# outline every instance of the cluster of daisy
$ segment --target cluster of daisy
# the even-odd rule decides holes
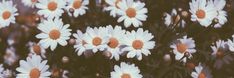
[[[190,8],[189,12],[191,13],[191,21],[195,22],[199,22],[200,24],[201,25],[205,27],[211,26],[215,28],[219,28],[227,22],[227,13],[224,9],[224,8],[226,4],[226,0],[191,0],[193,1],[189,3],[190,7]],[[185,18],[188,17],[189,13],[187,11],[183,10],[180,8],[178,9],[173,9],[171,13],[170,14],[166,13],[165,14],[165,18],[164,22],[166,26],[180,26],[184,28],[186,23]]]
[[[96,28],[87,27],[86,31],[87,32],[83,33],[79,30],[76,31],[78,32],[72,35],[76,38],[76,43],[74,47],[76,50],[78,55],[82,55],[85,52],[91,51],[94,53],[101,51],[107,52],[111,54],[110,58],[112,59],[113,57],[117,60],[119,60],[119,56],[122,54],[125,54],[125,52],[129,52],[127,54],[127,58],[130,58],[137,57],[138,61],[142,59],[142,55],[143,53],[146,57],[147,56],[152,53],[149,50],[154,48],[156,42],[151,40],[155,37],[147,30],[144,31],[142,28],[137,29],[137,31],[132,30],[131,32],[124,30],[119,26],[112,27],[110,24],[109,26],[103,27],[98,27],[100,28],[94,27]]]
[[[127,27],[131,26],[132,24],[134,27],[138,27],[143,25],[141,21],[146,21],[147,17],[146,13],[148,12],[147,8],[143,8],[145,7],[145,3],[143,3],[137,0],[138,1],[130,0],[105,0],[105,2],[109,5],[103,9],[106,11],[110,11],[110,15],[114,17],[119,17],[117,21],[117,22],[121,22],[124,21],[124,26]]]

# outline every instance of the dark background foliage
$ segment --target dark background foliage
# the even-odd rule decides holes
[[[191,71],[188,67],[177,61],[174,61],[174,54],[171,52],[170,45],[173,41],[185,35],[187,35],[195,40],[197,52],[193,54],[193,58],[188,61],[196,65],[201,62],[209,66],[212,71],[212,75],[216,78],[234,78],[234,61],[231,62],[231,64],[225,65],[220,69],[218,70],[213,67],[214,60],[212,59],[210,55],[212,51],[210,47],[214,42],[220,39],[225,40],[231,37],[234,33],[234,0],[227,0],[227,3],[225,9],[228,13],[228,22],[221,28],[216,29],[211,27],[206,28],[199,25],[198,23],[190,21],[190,17],[185,18],[187,23],[185,28],[175,27],[174,29],[166,27],[163,22],[164,12],[170,13],[173,8],[177,9],[180,8],[185,11],[189,11],[189,2],[192,0],[141,0],[146,3],[146,8],[148,8],[148,16],[147,21],[144,22],[142,27],[144,30],[148,30],[156,37],[152,40],[156,41],[156,47],[150,52],[153,53],[149,56],[144,56],[142,61],[139,61],[135,58],[131,59],[127,59],[126,56],[121,56],[120,61],[110,60],[101,52],[94,54],[87,54],[80,56],[76,54],[72,44],[64,47],[58,46],[54,52],[47,50],[47,58],[50,68],[67,69],[69,72],[68,76],[71,78],[110,78],[110,73],[113,69],[114,65],[118,65],[122,62],[134,63],[141,70],[141,74],[146,78],[190,78]],[[3,63],[3,56],[7,47],[8,47],[7,42],[8,38],[13,38],[17,42],[13,45],[16,49],[16,53],[20,56],[20,59],[25,59],[29,51],[26,46],[27,42],[32,41],[38,42],[39,40],[35,38],[36,33],[37,34],[41,32],[34,26],[30,22],[28,26],[28,21],[33,22],[40,23],[37,21],[30,20],[22,21],[22,18],[27,19],[23,17],[29,17],[33,18],[34,14],[32,9],[24,7],[20,2],[20,0],[14,0],[21,15],[17,17],[17,24],[13,24],[9,27],[0,29],[0,63]],[[98,3],[94,0],[90,0],[89,9],[85,15],[75,18],[69,17],[65,12],[62,17],[65,24],[70,24],[73,33],[75,33],[77,29],[84,31],[88,26],[95,27],[110,25],[119,25],[123,26],[123,23],[117,23],[118,18],[114,18],[110,16],[108,12],[104,12],[102,7],[106,5],[103,3]],[[172,59],[171,61],[165,61],[162,57],[166,54],[170,54]],[[4,65],[6,67],[13,70],[20,65],[17,62],[14,66],[10,66]],[[65,63],[60,60],[65,56],[69,58],[69,62]],[[137,28],[129,27],[131,28],[124,28],[127,30],[136,30]]]

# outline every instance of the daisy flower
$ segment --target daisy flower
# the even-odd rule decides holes
[[[39,0],[37,4],[36,2],[36,6],[39,10],[37,13],[42,16],[43,14],[44,17],[49,18],[59,17],[63,14],[61,13],[64,13],[63,8],[65,8],[66,2],[65,0]]]
[[[66,9],[68,12],[69,16],[79,17],[77,16],[81,15],[84,15],[85,14],[87,9],[88,9],[87,5],[89,4],[89,0],[68,0],[68,7],[67,5]],[[71,11],[72,9],[72,13]]]
[[[218,19],[218,23],[214,25],[215,28],[219,28],[227,22],[227,17],[226,19],[227,15],[227,12],[223,10],[226,4],[226,0],[214,0],[214,5],[216,5],[215,10],[216,8],[217,14],[218,15],[214,18]]]
[[[138,67],[136,66],[134,65],[136,64],[127,64],[123,62],[121,62],[120,66],[116,65],[114,67],[114,71],[111,72],[111,78],[143,78],[143,77],[140,73],[140,71]]]
[[[0,3],[0,28],[5,27],[10,25],[10,23],[15,23],[15,16],[17,16],[18,15],[16,6],[15,4],[14,6],[12,1],[8,1],[2,0]]]
[[[148,12],[147,8],[144,8],[145,4],[146,3],[142,3],[139,1],[135,2],[132,0],[123,0],[116,5],[118,5],[120,10],[119,9],[118,13],[120,16],[120,18],[116,21],[120,22],[124,21],[125,28],[126,27],[130,27],[128,26],[133,25],[135,27],[143,26],[142,25],[142,21],[146,21],[147,16],[146,13]]]
[[[234,52],[234,35],[232,35],[233,40],[230,39],[229,38],[227,43],[230,51]]]
[[[26,61],[24,60],[20,60],[19,65],[20,63],[20,67],[17,67],[16,70],[17,71],[19,72],[16,77],[17,78],[50,78],[48,77],[52,74],[48,71],[49,67],[47,64],[46,66],[47,60],[45,60],[43,61],[41,57],[37,55],[33,55],[32,57],[27,57]]]
[[[184,38],[178,39],[176,39],[178,40],[169,47],[173,49],[173,53],[175,54],[175,59],[178,60],[183,60],[181,61],[186,62],[187,58],[184,57],[187,52],[189,55],[188,57],[191,58],[192,56],[190,55],[196,52],[195,45],[195,41],[191,38],[187,38],[187,36],[182,37]]]
[[[105,27],[108,29],[109,39],[108,46],[106,51],[111,53],[111,55],[110,59],[114,58],[113,57],[117,60],[119,60],[119,56],[122,52],[121,51],[121,46],[124,44],[122,40],[124,38],[125,34],[125,30],[124,30],[119,26],[112,27],[110,24],[109,26]]]
[[[43,58],[47,58],[46,57],[45,55],[46,51],[42,46],[39,46],[41,45],[34,42],[30,42],[26,45],[29,46],[29,53],[30,51],[29,56],[32,56],[34,54],[39,55]]]
[[[118,13],[119,9],[119,6],[117,5],[120,1],[121,3],[121,0],[105,0],[105,2],[110,6],[105,7],[104,10],[106,11],[110,11],[110,15],[114,17],[116,17]]]
[[[216,17],[217,13],[214,7],[214,4],[210,1],[207,2],[206,0],[191,0],[193,1],[189,3],[190,7],[190,8],[189,12],[190,11],[192,15],[191,16],[191,20],[193,21],[197,21],[203,26],[208,27],[212,22],[215,17]]]
[[[174,9],[172,11],[171,14],[166,13],[165,15],[164,23],[166,26],[169,26],[173,24],[174,27],[178,23],[178,26],[184,27],[183,28],[185,27],[185,24],[186,23],[185,20],[181,20],[181,22],[179,20],[182,19],[180,15],[178,15],[178,13],[177,13],[176,9]],[[178,23],[179,22],[179,23]]]
[[[136,31],[134,31],[134,30],[130,32],[127,32],[126,35],[125,39],[123,39],[123,43],[125,43],[126,47],[123,48],[122,51],[128,51],[127,56],[127,58],[130,58],[137,57],[138,60],[142,60],[142,54],[145,54],[143,55],[147,56],[152,53],[148,50],[151,49],[153,49],[155,46],[155,41],[153,41],[151,40],[155,37],[147,30],[145,31],[144,32],[142,28],[140,28]]]
[[[6,51],[5,55],[3,56],[4,58],[4,62],[9,65],[10,65],[10,66],[14,64],[18,61],[19,57],[20,56],[16,55],[15,48],[11,47],[9,48],[7,48]]]
[[[75,43],[74,47],[76,50],[74,51],[76,51],[78,56],[82,55],[86,50],[87,50],[85,46],[84,46],[86,43],[84,39],[85,36],[88,36],[86,35],[79,30],[76,31],[78,32],[72,35],[76,38],[76,45]],[[89,29],[88,27],[87,30]]]
[[[108,38],[108,34],[107,36],[108,32],[107,29],[103,27],[95,28],[97,27],[93,28],[89,28],[88,26],[88,30],[85,32],[88,33],[84,35],[86,35],[84,38],[84,39],[86,43],[84,46],[88,49],[91,49],[95,54],[98,50],[103,51],[107,48]]]
[[[194,78],[212,78],[210,70],[208,68],[204,68],[200,63],[199,65],[195,67],[195,71],[193,72],[192,72],[191,76]]]
[[[51,50],[54,51],[54,50],[57,46],[57,44],[59,44],[63,46],[66,46],[67,45],[67,41],[66,40],[70,39],[71,32],[70,34],[70,31],[72,30],[67,28],[71,25],[68,24],[64,25],[62,21],[62,19],[56,18],[54,20],[52,19],[45,20],[41,23],[39,24],[37,28],[43,32],[37,35],[36,34],[36,38],[41,39],[39,42],[39,44],[44,48],[48,48],[49,46]]]
[[[22,3],[26,6],[33,8],[34,8],[36,4],[38,1],[39,0],[22,0]]]
[[[232,56],[228,55],[224,55],[228,52],[227,42],[222,41],[224,40],[220,40],[215,42],[217,43],[213,46],[211,46],[212,50],[213,51],[211,55],[215,58],[215,60],[214,67],[218,69],[220,69],[223,65],[224,64],[229,64],[231,60],[232,61],[233,60]]]

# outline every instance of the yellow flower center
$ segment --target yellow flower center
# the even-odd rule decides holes
[[[54,40],[58,39],[58,37],[59,39],[61,34],[59,30],[55,29],[53,30],[51,30],[49,34],[49,37]]]
[[[132,77],[128,74],[124,73],[121,77],[122,78],[130,78]]]
[[[47,7],[49,7],[47,8],[51,11],[53,11],[57,9],[57,3],[53,1],[51,2],[49,2]]]
[[[11,14],[11,12],[9,11],[4,11],[2,15],[3,19],[6,20],[10,18]]]
[[[196,11],[196,16],[200,19],[201,19],[205,18],[206,14],[204,10],[199,9],[199,10]]]
[[[77,9],[81,7],[82,3],[82,1],[80,0],[75,0],[73,3],[73,8]]]
[[[102,39],[99,37],[95,37],[92,41],[93,45],[97,46],[101,44],[102,43]]]
[[[39,69],[35,68],[33,68],[30,72],[29,74],[30,78],[39,78],[40,77],[40,73]]]
[[[133,41],[132,45],[134,49],[141,49],[143,46],[144,45],[142,41],[140,40],[136,40],[134,41]]]
[[[205,73],[201,72],[198,77],[199,78],[206,78],[206,77]]]
[[[119,45],[119,41],[115,38],[110,38],[109,41],[108,45],[110,46],[108,47],[115,48]]]
[[[136,10],[133,8],[128,8],[126,11],[127,16],[131,18],[135,17],[136,15]]]
[[[186,44],[178,43],[180,44],[175,45],[177,46],[177,50],[181,53],[182,53],[186,52],[187,48],[188,48]]]

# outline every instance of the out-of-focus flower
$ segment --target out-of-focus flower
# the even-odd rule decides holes
[[[4,70],[3,64],[0,64],[0,78],[12,78],[13,72],[11,70],[5,69]]]
[[[107,42],[108,46],[106,51],[111,53],[111,58],[110,56],[111,60],[113,57],[117,60],[119,60],[119,56],[122,52],[121,51],[121,46],[124,45],[123,40],[123,39],[125,36],[125,30],[124,30],[119,26],[112,27],[111,25],[110,25],[106,27],[108,31],[109,38],[109,42],[108,43]]]
[[[234,52],[234,35],[232,35],[233,40],[228,39],[228,42],[227,43],[230,51]]]
[[[120,22],[124,21],[125,28],[126,27],[128,27],[132,25],[135,27],[138,27],[143,25],[142,22],[142,21],[146,21],[147,17],[146,13],[148,12],[147,8],[145,8],[145,3],[143,3],[139,1],[135,2],[132,0],[123,0],[116,5],[118,6],[120,10],[119,9],[118,13],[120,16],[120,18],[116,21]]]
[[[108,32],[106,28],[104,27],[95,28],[97,27],[93,28],[87,28],[89,29],[85,32],[88,33],[84,35],[86,35],[84,38],[84,39],[86,43],[84,46],[88,49],[91,49],[95,54],[98,50],[103,51],[107,48],[108,38]]]
[[[194,78],[212,78],[211,72],[210,71],[207,67],[203,67],[200,63],[199,65],[195,67],[195,71],[193,72],[192,72],[191,76]]]
[[[177,26],[180,26],[184,28],[186,23],[185,20],[184,21],[178,13],[177,13],[176,9],[172,9],[172,10],[171,14],[166,13],[165,16],[164,23],[166,26],[170,26],[171,25],[176,26],[177,23]],[[181,21],[180,22],[180,20],[181,20]]]
[[[15,4],[14,6],[12,1],[8,1],[2,0],[0,3],[0,28],[5,27],[10,25],[10,23],[15,23],[15,16],[17,16],[18,15],[16,6]]]
[[[184,38],[178,39],[177,38],[177,42],[174,43],[169,47],[173,49],[173,53],[175,54],[175,59],[178,60],[183,60],[181,61],[186,62],[187,58],[185,56],[186,52],[187,53],[190,55],[187,57],[191,58],[192,57],[191,53],[192,54],[196,52],[195,45],[195,41],[191,38],[187,38],[187,36],[182,37]]]
[[[7,47],[6,52],[4,56],[4,62],[9,65],[11,66],[11,65],[15,64],[18,60],[19,58],[17,54],[16,56],[15,48],[11,47],[9,48],[8,49]]]
[[[89,4],[89,0],[68,0],[68,7],[67,5],[66,9],[68,12],[69,16],[79,17],[77,16],[81,15],[84,15],[85,14],[87,9],[88,9],[87,5]],[[72,9],[72,13],[71,11]]]
[[[190,5],[190,11],[192,15],[191,16],[191,20],[193,21],[197,21],[203,26],[208,27],[212,22],[215,17],[216,17],[217,13],[216,9],[214,7],[214,3],[213,5],[212,1],[208,0],[208,3],[207,0],[191,0],[193,1],[189,3]]]
[[[38,1],[39,0],[22,0],[22,3],[26,6],[34,8],[36,4]]]
[[[109,11],[110,11],[110,15],[114,17],[116,17],[118,13],[119,9],[119,6],[117,5],[120,1],[121,3],[121,0],[105,0],[105,2],[110,6],[105,7],[104,10]]]
[[[64,25],[62,21],[62,19],[55,18],[54,20],[52,19],[45,20],[41,23],[38,25],[38,29],[42,31],[43,32],[35,36],[39,39],[41,39],[39,43],[43,48],[48,48],[50,45],[50,48],[53,52],[57,46],[57,44],[59,44],[63,46],[66,46],[67,45],[67,41],[66,40],[70,39],[71,32],[70,34],[70,31],[72,30],[67,28],[71,25],[68,24]]]
[[[62,78],[70,78],[66,75],[70,72],[68,70],[63,70],[62,74]]]
[[[128,64],[127,64],[123,62],[121,62],[120,66],[116,65],[114,67],[114,71],[111,72],[111,78],[143,78],[143,77],[140,73],[140,71],[138,67],[136,66],[134,65],[136,64],[130,64],[132,65]]]
[[[46,57],[45,55],[46,51],[42,46],[39,46],[41,45],[34,42],[30,42],[26,45],[29,46],[29,52],[30,50],[29,56],[35,55],[33,54],[39,55],[43,58],[47,58]]]
[[[86,35],[79,30],[76,31],[78,32],[72,35],[76,38],[76,45],[75,43],[74,47],[76,50],[74,51],[76,51],[78,56],[82,55],[87,49],[86,48],[84,45],[87,44],[84,39],[85,36],[88,36]],[[88,31],[89,28],[88,27],[86,31]]]
[[[26,61],[22,60],[20,60],[20,67],[17,67],[16,70],[20,73],[18,74],[17,74],[16,78],[50,78],[48,77],[52,74],[48,71],[49,67],[47,64],[46,66],[47,60],[45,60],[43,61],[41,57],[37,55],[33,55],[32,57],[27,57],[27,60]]]
[[[211,46],[212,50],[213,51],[211,55],[214,57],[215,57],[215,61],[214,66],[215,68],[220,69],[221,68],[223,64],[229,64],[231,60],[232,62],[233,58],[229,55],[225,55],[228,51],[227,42],[225,42],[221,40],[219,40],[219,42],[218,40],[214,46]]]
[[[146,55],[144,56],[148,56],[148,55],[152,53],[149,50],[154,48],[155,46],[155,41],[153,41],[151,40],[155,37],[147,30],[145,31],[144,32],[142,28],[140,28],[136,31],[132,30],[131,32],[127,32],[126,35],[126,36],[123,41],[123,43],[127,46],[123,48],[122,51],[128,51],[127,56],[127,58],[130,58],[137,57],[138,60],[142,60],[142,54]]]
[[[61,16],[64,12],[63,8],[65,8],[66,2],[65,0],[38,0],[38,3],[36,3],[36,6],[39,10],[37,13],[42,16],[46,17],[47,18],[52,18],[50,19],[57,17],[57,18]]]
[[[226,4],[226,0],[214,0],[214,4],[216,7],[215,8],[217,12],[217,16],[215,17],[218,21],[218,23],[214,25],[215,28],[219,28],[223,26],[221,25],[224,25],[227,21],[227,17],[226,19],[227,15],[227,12],[223,10]]]
[[[4,76],[4,71],[3,64],[0,64],[0,78],[4,78],[5,74]]]

